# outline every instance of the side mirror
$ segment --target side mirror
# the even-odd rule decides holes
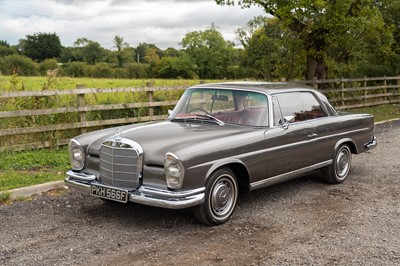
[[[295,121],[295,116],[285,116],[284,118],[283,116],[284,122],[283,128],[285,129],[285,130],[289,128],[289,124]]]

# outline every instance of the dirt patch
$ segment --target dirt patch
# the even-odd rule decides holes
[[[328,265],[400,265],[400,122],[377,126],[379,146],[374,151],[353,157],[353,167],[348,180],[342,184],[333,186],[321,183],[319,173],[272,187],[255,191],[241,196],[236,210],[231,220],[222,226],[210,227],[199,225],[193,217],[190,210],[167,210],[132,204],[108,204],[77,190],[57,190],[38,197],[29,202],[14,202],[11,206],[0,205],[0,222],[2,226],[0,233],[0,265],[198,265],[297,265],[301,264]]]

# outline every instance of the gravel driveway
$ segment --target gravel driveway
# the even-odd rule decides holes
[[[328,185],[320,182],[318,173],[272,187],[255,191],[241,197],[234,215],[228,223],[217,227],[208,227],[197,224],[190,210],[167,210],[132,204],[108,204],[77,190],[60,190],[36,197],[31,201],[16,202],[8,206],[0,205],[0,265],[197,265],[297,265],[301,264],[328,265],[400,265],[400,121],[377,126],[378,149],[353,157],[353,166],[348,180],[341,185]]]

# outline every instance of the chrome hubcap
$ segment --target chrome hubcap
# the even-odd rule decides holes
[[[236,201],[236,187],[234,183],[231,179],[227,177],[223,177],[216,182],[212,191],[210,202],[212,211],[217,218],[223,218],[230,214],[232,211]]]
[[[338,178],[341,179],[345,178],[349,172],[350,164],[351,157],[350,152],[348,149],[344,148],[345,149],[340,150],[337,156],[336,163],[336,173]]]

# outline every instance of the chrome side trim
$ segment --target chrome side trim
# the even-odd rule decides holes
[[[146,187],[141,187],[137,190],[131,191],[128,192],[128,201],[150,206],[172,209],[180,209],[192,207],[204,203],[205,197],[205,187],[197,189],[185,191],[170,191]],[[71,176],[67,176],[67,177],[64,181],[67,186],[83,189],[89,192],[92,184],[100,184],[97,181],[79,180]],[[105,186],[101,184],[100,185]]]
[[[364,145],[365,148],[369,150],[376,148],[377,144],[377,138],[374,136],[373,136],[370,142],[369,142],[365,144]]]
[[[254,190],[260,188],[273,185],[279,183],[287,181],[308,173],[312,172],[321,168],[331,165],[333,162],[332,158],[331,160],[325,161],[311,166],[296,170],[286,173],[272,177],[259,181],[251,183],[250,186],[250,190]]]

